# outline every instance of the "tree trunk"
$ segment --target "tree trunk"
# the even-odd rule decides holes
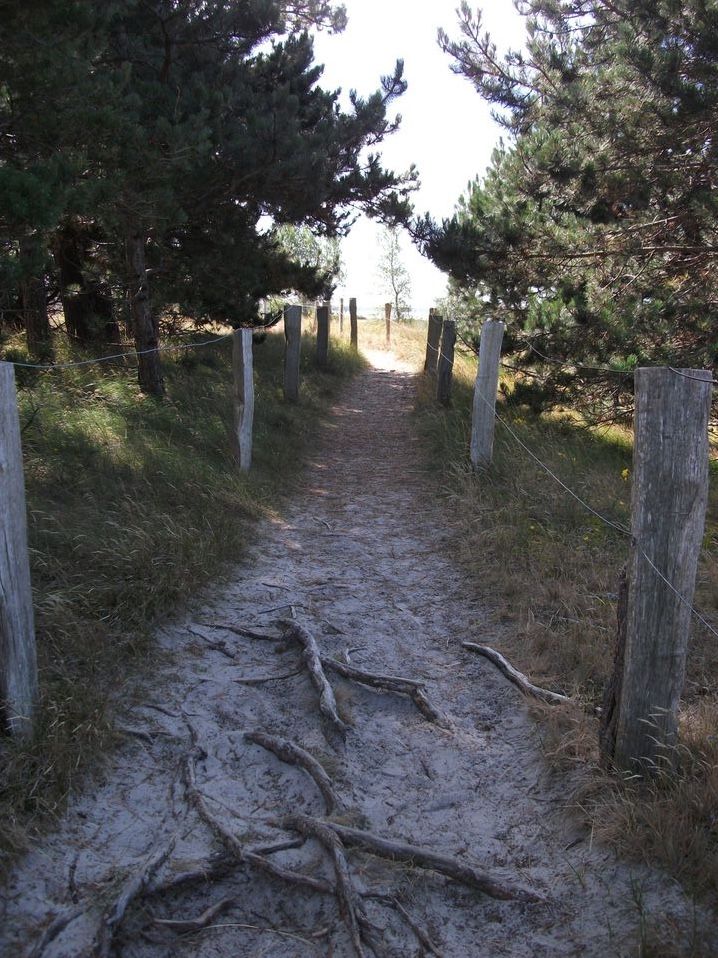
[[[126,242],[130,305],[133,335],[138,357],[138,381],[142,392],[157,396],[164,396],[164,387],[158,350],[158,323],[152,315],[145,255],[146,236],[139,228],[129,229]]]
[[[40,234],[34,233],[22,238],[20,242],[19,257],[21,272],[20,291],[21,305],[28,349],[33,356],[47,357],[51,350],[51,338],[47,302],[46,286],[43,265],[44,254]]]
[[[100,284],[89,281],[83,268],[88,256],[87,240],[71,222],[62,228],[56,234],[53,253],[60,275],[60,291],[67,335],[83,345],[113,341],[119,337],[119,329],[113,314],[112,299],[107,290]]]

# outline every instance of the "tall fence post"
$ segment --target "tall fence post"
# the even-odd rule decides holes
[[[344,301],[343,296],[340,300],[339,321],[339,328],[340,334],[343,334],[344,324]]]
[[[684,683],[686,657],[697,566],[703,536],[708,489],[708,422],[713,378],[709,371],[687,369],[678,373],[666,368],[639,368],[635,374],[634,464],[632,496],[632,543],[627,573],[628,585],[627,601],[619,602],[619,632],[615,671],[603,709],[601,737],[603,760],[622,771],[649,773],[674,759],[678,727],[678,707]]]
[[[474,391],[470,453],[471,460],[474,470],[488,467],[492,462],[495,425],[495,411],[499,377],[499,368],[505,324],[499,321],[487,320],[481,328],[479,359]]]
[[[233,337],[233,390],[235,455],[241,471],[249,471],[252,459],[253,425],[254,411],[253,352],[253,337],[251,329],[235,329]]]
[[[326,369],[328,364],[329,328],[329,304],[325,303],[324,305],[317,307],[317,364],[320,369]]]
[[[386,303],[385,306],[386,339],[386,345],[389,346],[391,345],[391,325],[392,303]]]
[[[38,686],[37,664],[27,536],[25,494],[19,421],[13,365],[0,361],[0,539],[2,543],[0,550],[0,724],[5,732],[19,738],[27,737],[32,733]]]
[[[357,308],[357,303],[356,298],[350,298],[349,302],[350,320],[350,338],[351,346],[354,350],[358,350],[358,331]]]
[[[302,311],[302,307],[294,305],[284,307],[285,352],[284,361],[284,399],[291,402],[297,402],[299,398]]]
[[[447,319],[443,323],[440,348],[437,367],[437,401],[446,406],[450,405],[453,367],[454,361],[454,350],[456,339],[456,326],[453,320]]]
[[[424,366],[424,372],[434,376],[436,375],[439,352],[439,348],[442,332],[443,321],[442,317],[436,310],[432,308],[429,313],[426,354]]]

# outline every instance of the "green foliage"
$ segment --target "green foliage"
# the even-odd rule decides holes
[[[382,292],[389,296],[394,308],[394,317],[398,322],[410,315],[411,277],[402,261],[399,228],[395,226],[388,226],[383,230],[380,241],[380,257],[377,268],[377,273],[381,284]]]
[[[346,11],[325,0],[252,0],[248,2],[163,0],[151,4],[132,0],[37,0],[28,6],[0,0],[0,203],[0,258],[16,264],[19,240],[29,234],[51,245],[52,233],[72,220],[92,227],[94,247],[84,250],[89,263],[102,265],[101,283],[121,295],[126,284],[125,239],[133,235],[145,241],[155,312],[173,308],[201,322],[251,323],[259,297],[294,288],[309,292],[327,283],[326,273],[297,258],[258,228],[263,216],[333,238],[348,227],[349,210],[361,205],[372,215],[406,220],[415,173],[399,175],[383,168],[377,154],[364,155],[397,127],[387,116],[389,104],[405,91],[401,61],[371,97],[352,96],[348,112],[338,107],[339,92],[322,90],[309,29],[342,30]]]
[[[508,142],[496,151],[485,177],[472,183],[455,216],[439,227],[426,218],[417,225],[421,243],[437,264],[448,270],[476,313],[476,321],[487,315],[507,320],[516,361],[539,372],[550,386],[561,373],[539,362],[527,343],[554,357],[594,365],[627,366],[633,361],[679,365],[713,365],[716,357],[716,195],[711,186],[715,178],[718,87],[714,66],[718,39],[718,12],[712,4],[591,0],[525,0],[520,5],[528,30],[526,50],[499,54],[476,14],[464,2],[460,15],[461,39],[439,38],[456,71],[468,77],[508,131]]]
[[[344,281],[344,267],[341,250],[340,241],[337,237],[329,237],[318,235],[306,226],[282,225],[274,233],[280,247],[292,260],[311,273],[314,280],[314,290],[298,287],[294,290],[310,296],[321,295],[323,299],[330,299],[337,285]]]

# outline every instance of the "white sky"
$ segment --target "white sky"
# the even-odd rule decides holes
[[[458,198],[474,175],[484,172],[500,133],[484,103],[467,80],[450,72],[450,59],[441,52],[435,39],[440,25],[453,37],[458,37],[457,0],[343,0],[350,19],[345,33],[334,36],[319,34],[315,41],[316,62],[326,65],[321,85],[327,88],[355,89],[364,96],[378,88],[380,76],[392,73],[396,59],[403,58],[408,89],[393,109],[403,117],[400,129],[379,146],[385,166],[400,172],[416,164],[422,188],[413,196],[416,213],[430,212],[437,219],[450,215]],[[342,245],[348,282],[334,296],[357,296],[360,314],[381,305],[387,298],[377,278],[379,226],[362,217]],[[446,289],[446,278],[403,237],[404,262],[412,278],[412,303],[415,315],[422,316]],[[522,21],[510,0],[484,0],[484,23],[501,49],[523,45]]]

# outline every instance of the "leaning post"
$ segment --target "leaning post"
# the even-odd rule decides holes
[[[302,311],[302,307],[297,305],[284,307],[285,350],[284,365],[284,399],[291,402],[297,402],[299,398]]]
[[[317,364],[320,369],[326,369],[328,365],[329,327],[329,304],[325,303],[317,308],[316,314],[317,318]]]
[[[440,348],[437,367],[437,401],[446,406],[450,405],[455,343],[456,339],[456,328],[454,320],[448,319],[443,322]]]
[[[250,471],[252,455],[254,407],[253,356],[253,336],[251,328],[235,329],[233,336],[233,393],[235,457],[241,471]]]
[[[350,320],[350,340],[351,346],[354,350],[358,350],[358,330],[357,307],[357,303],[356,298],[350,298],[349,302]]]
[[[489,467],[492,461],[495,424],[495,413],[499,376],[499,369],[505,324],[499,321],[487,320],[481,327],[479,361],[474,390],[470,455],[473,468],[477,470]]]
[[[27,533],[26,509],[20,429],[13,365],[0,361],[0,539],[2,543],[0,550],[0,725],[3,731],[17,738],[28,738],[32,733],[38,690],[38,676]]]
[[[441,315],[436,310],[432,308],[429,313],[428,325],[426,354],[424,366],[424,372],[434,376],[436,375],[439,352],[439,348],[442,332],[443,320]]]
[[[621,771],[649,775],[659,767],[672,764],[676,754],[679,702],[683,687],[697,566],[703,537],[708,490],[708,424],[712,387],[712,372],[698,369],[640,368],[635,373],[634,463],[632,497],[631,548],[627,573],[628,584],[624,627],[619,629],[616,671],[610,687],[613,697],[604,703],[601,743],[604,761]]]

